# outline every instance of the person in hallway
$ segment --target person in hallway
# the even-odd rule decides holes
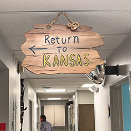
[[[40,130],[43,131],[53,131],[53,129],[51,123],[47,122],[46,120],[46,116],[45,115],[41,115],[40,118],[41,123]]]

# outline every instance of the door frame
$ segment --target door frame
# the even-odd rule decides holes
[[[129,75],[125,76],[125,77],[118,80],[114,83],[109,86],[110,90],[110,111],[111,123],[111,131],[113,127],[112,126],[112,122],[113,124],[112,119],[112,113],[113,115],[112,110],[114,107],[111,106],[112,105],[112,101],[111,100],[112,94],[111,94],[113,90],[117,88],[117,87],[120,88],[121,92],[122,93],[122,84],[127,81],[129,82],[130,98],[130,107],[131,105],[131,87],[130,89],[131,85],[131,79],[130,75],[131,77],[131,72],[129,72]],[[123,131],[124,131],[124,127],[123,116],[123,108],[120,110],[122,110],[122,123]],[[122,106],[123,107],[123,100],[121,104]],[[121,97],[122,95],[121,93]]]
[[[32,103],[33,105],[32,100],[29,99],[29,125],[30,131],[32,131],[33,127],[32,129],[33,126],[32,119],[33,121],[32,116]],[[31,104],[31,105],[30,106],[30,104]],[[30,113],[30,111],[31,111],[31,112]]]

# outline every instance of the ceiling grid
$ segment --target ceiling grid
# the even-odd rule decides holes
[[[62,11],[66,12],[72,20],[80,23],[80,25],[84,25],[92,27],[92,31],[97,32],[104,37],[104,45],[99,47],[93,48],[98,51],[101,58],[106,60],[123,41],[129,33],[131,29],[131,1],[127,0],[114,0],[116,1],[108,0],[80,0],[82,1],[76,0],[63,0],[65,1],[59,0],[54,1],[52,0],[22,0],[23,1],[17,0],[0,0],[0,28],[1,32],[5,37],[10,45],[12,50],[19,61],[22,62],[25,56],[21,50],[21,45],[25,42],[25,38],[23,35],[28,31],[32,30],[34,25],[39,24],[48,24],[52,22],[52,21],[59,12]],[[70,98],[74,92],[78,89],[84,90],[89,88],[83,88],[81,87],[83,83],[91,83],[84,74],[66,74],[48,75],[44,74],[38,75],[33,74],[25,69],[25,73],[21,74],[21,78],[25,78],[29,80],[33,87],[41,90],[45,86],[52,86],[52,88],[66,88],[68,92],[61,94],[39,93],[39,98],[43,99],[49,96],[52,97],[60,96],[64,99]],[[63,15],[58,20],[56,24],[62,24],[67,25],[68,21]]]

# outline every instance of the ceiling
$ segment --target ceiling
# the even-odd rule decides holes
[[[131,1],[127,0],[114,0],[116,1],[108,0],[80,0],[82,1],[76,0],[63,0],[65,1],[59,0],[54,0],[56,1],[50,0],[21,0],[23,1],[17,0],[0,0],[0,30],[8,44],[18,60],[22,62],[25,57],[21,50],[21,46],[25,41],[25,37],[22,36],[28,31],[32,30],[34,25],[39,24],[47,24],[51,23],[54,18],[55,18],[59,11],[63,11],[67,13],[73,21],[76,21],[80,23],[80,25],[86,25],[94,28],[91,30],[97,32],[104,37],[104,45],[100,47],[95,48],[99,53],[100,57],[103,59],[107,59],[117,47],[121,44],[123,40],[125,40],[131,29]],[[39,90],[38,96],[42,99],[49,97],[60,97],[64,99],[69,99],[73,95],[76,90],[86,90],[89,88],[81,88],[82,84],[87,83],[91,83],[84,74],[67,74],[47,75],[43,74],[39,75],[32,74],[32,73],[25,69],[25,73],[21,74],[21,78],[27,78],[35,89]],[[63,88],[67,89],[66,93],[45,93],[43,86],[49,86],[53,88]],[[67,25],[68,21],[65,16],[60,16],[58,20],[57,24],[62,24]]]

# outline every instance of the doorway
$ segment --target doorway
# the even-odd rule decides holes
[[[121,85],[116,85],[118,86],[111,87],[110,90],[110,97],[111,95],[110,100],[111,115],[111,131],[123,131],[123,120],[122,105],[122,94]]]
[[[10,102],[9,99],[9,70],[4,63],[0,60],[0,106],[1,104],[0,111],[0,123],[6,123],[6,130],[9,130],[9,103]],[[15,112],[14,110],[12,114],[14,119],[12,121],[12,127],[15,131],[15,122],[16,120],[14,116],[15,116]],[[10,103],[10,104],[14,104],[12,103]]]
[[[127,77],[125,80],[123,80],[116,84],[110,87],[110,99],[111,115],[111,131],[127,131],[131,130],[131,120],[130,103],[130,94],[129,81]]]

